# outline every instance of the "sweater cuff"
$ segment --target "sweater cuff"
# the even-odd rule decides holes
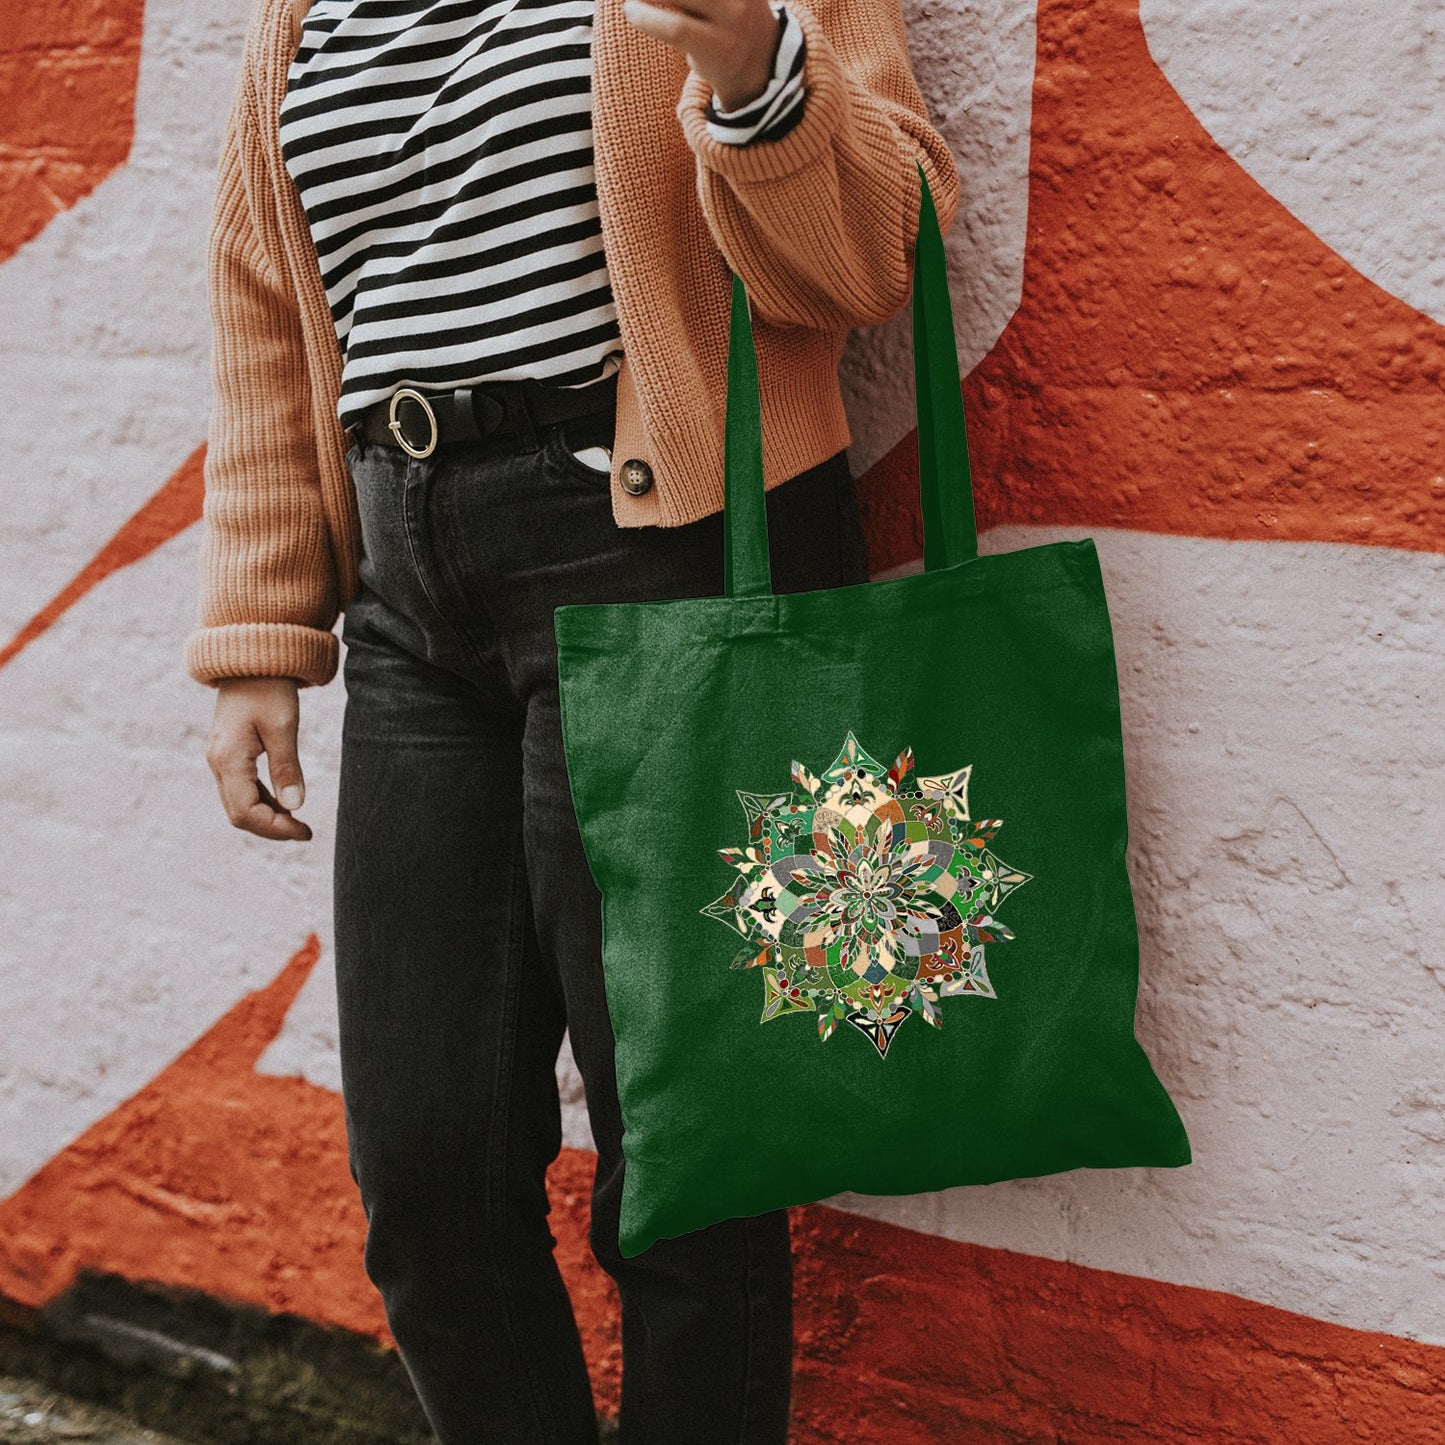
[[[263,676],[294,678],[300,685],[324,685],[336,674],[340,656],[340,641],[336,633],[300,624],[273,622],[218,625],[197,629],[188,636],[185,645],[185,670],[196,681],[215,687],[223,678]]]
[[[763,181],[780,178],[817,160],[830,149],[834,134],[846,118],[848,77],[817,16],[805,5],[788,7],[802,32],[804,47],[802,86],[807,98],[801,119],[786,134],[756,145],[737,145],[719,141],[709,133],[707,107],[713,93],[709,82],[689,69],[675,111],[688,144],[703,165],[730,180]]]

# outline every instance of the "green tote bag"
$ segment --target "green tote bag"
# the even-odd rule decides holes
[[[624,1257],[712,1223],[850,1192],[895,1196],[1084,1168],[1187,1165],[1192,1151],[1180,1117],[1134,1034],[1139,945],[1129,876],[1120,708],[1110,619],[1095,543],[1086,538],[979,556],[944,248],[932,197],[923,179],[912,302],[924,570],[890,579],[782,595],[771,593],[756,360],[743,282],[733,275],[724,469],[725,593],[684,599],[561,605],[554,610],[565,759],[587,860],[602,897],[604,971],[623,1124],[624,1178],[619,1247]]]

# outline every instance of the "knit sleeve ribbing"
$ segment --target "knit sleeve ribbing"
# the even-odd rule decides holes
[[[198,628],[185,639],[185,668],[195,680],[212,685],[229,676],[290,676],[303,685],[326,684],[338,670],[339,640],[331,630],[339,613],[335,570],[322,508],[310,394],[297,298],[267,254],[256,205],[267,186],[252,95],[244,75],[227,121],[207,242],[207,267],[212,336],[212,402],[205,458]]]
[[[803,79],[809,102],[799,123],[778,140],[742,147],[722,144],[709,134],[706,115],[712,88],[699,76],[689,71],[675,111],[696,161],[697,195],[709,228],[730,267],[743,279],[754,315],[772,324],[836,329],[883,323],[899,312],[910,299],[920,196],[919,163],[926,174],[942,230],[947,231],[959,203],[961,181],[948,144],[932,124],[912,70],[899,0],[841,0],[826,7],[827,25],[808,0],[792,3],[806,45]]]

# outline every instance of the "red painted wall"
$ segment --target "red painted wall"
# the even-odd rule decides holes
[[[141,49],[143,0],[34,1],[7,7],[0,42],[0,262],[41,232],[54,215],[75,203],[126,160],[133,139],[135,92]]]
[[[1114,526],[1205,537],[1309,540],[1445,551],[1445,477],[1442,466],[1445,335],[1438,324],[1360,275],[1224,154],[1170,85],[1149,53],[1136,0],[1043,0],[1039,7],[1023,299],[994,349],[964,382],[979,527],[1008,522]],[[910,434],[862,480],[876,570],[919,556],[915,438]]]
[[[901,1445],[926,1442],[1116,1441],[1383,1442],[1399,1445],[1439,1441],[1445,1421],[1445,1349],[1341,1327],[1227,1295],[950,1241],[820,1207],[793,1210],[796,1262],[796,1445]],[[389,1339],[377,1298],[360,1268],[364,1225],[346,1166],[344,1126],[337,1097],[302,1081],[253,1071],[320,951],[313,936],[267,988],[244,999],[144,1090],[90,1130],[0,1207],[0,1290],[14,1319],[58,1296],[86,1266],[193,1289]],[[594,1157],[565,1149],[549,1179],[559,1258],[578,1313],[599,1406],[615,1414],[621,1381],[616,1293],[588,1252],[584,1231]]]

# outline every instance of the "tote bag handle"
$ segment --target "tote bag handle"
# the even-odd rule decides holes
[[[912,296],[912,332],[925,571],[934,571],[973,559],[978,551],[965,421],[943,241],[932,196],[922,166],[918,165],[921,189]],[[724,456],[724,538],[725,596],[735,597],[772,595],[763,474],[761,408],[756,358],[746,292],[741,278],[733,273]]]

